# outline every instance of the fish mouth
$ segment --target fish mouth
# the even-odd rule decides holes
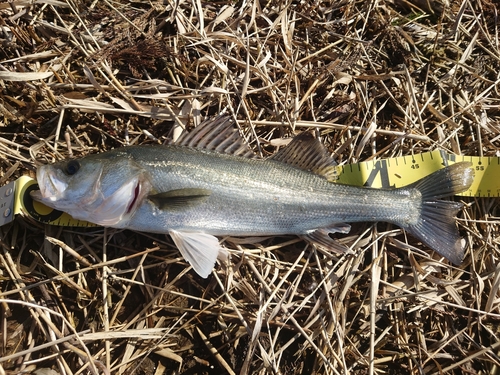
[[[36,190],[34,191],[30,191],[30,195],[33,200],[40,202],[43,200],[43,197],[40,190]]]
[[[67,188],[68,184],[58,178],[56,174],[51,172],[50,168],[43,166],[38,168],[37,173],[37,179],[39,187],[39,190],[31,193],[32,199],[46,203],[55,202],[63,196],[64,192]]]

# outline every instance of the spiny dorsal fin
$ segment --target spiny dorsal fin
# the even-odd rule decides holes
[[[223,115],[206,120],[190,132],[183,132],[179,138],[174,144],[189,147],[210,150],[233,155],[250,158],[255,157],[255,153],[251,149],[235,127],[231,117]]]
[[[334,178],[336,163],[330,156],[326,148],[322,145],[320,141],[309,132],[304,132],[294,138],[290,144],[279,151],[271,157],[271,159],[285,163],[301,169],[310,171],[316,174],[323,176],[329,180],[333,180]]]

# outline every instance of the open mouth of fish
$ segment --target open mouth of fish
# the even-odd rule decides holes
[[[64,191],[67,189],[68,185],[67,183],[57,178],[57,176],[49,171],[47,171],[45,167],[40,167],[37,172],[37,179],[39,182],[39,189],[41,190],[31,192],[31,195],[35,200],[50,204],[50,202],[55,202],[59,200],[63,195]]]

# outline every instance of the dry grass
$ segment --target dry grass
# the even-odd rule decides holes
[[[468,155],[499,156],[500,139],[499,112],[500,50],[497,0],[459,1],[424,0],[243,2],[229,3],[196,0],[179,2],[54,0],[0,2],[0,169],[2,183],[34,171],[37,164],[132,144],[164,142],[181,130],[223,110],[235,114],[257,153],[270,156],[287,137],[309,127],[317,127],[327,145],[340,163],[404,155],[437,149]],[[22,217],[1,229],[0,280],[0,374],[349,374],[499,374],[500,362],[499,320],[500,282],[497,199],[468,199],[459,226],[470,247],[462,267],[452,267],[396,228],[383,223],[356,225],[342,241],[354,249],[354,255],[337,256],[316,251],[294,237],[259,239],[222,239],[231,254],[228,264],[220,264],[207,280],[198,278],[166,237],[107,229],[50,228]]]

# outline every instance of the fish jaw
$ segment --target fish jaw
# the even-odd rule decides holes
[[[102,170],[98,168],[80,177],[80,181],[69,177],[59,168],[49,165],[40,167],[37,171],[37,178],[40,190],[31,193],[33,199],[53,208],[67,213],[76,219],[88,221],[102,226],[123,227],[133,215],[148,193],[151,186],[148,179],[142,173],[137,173],[130,176],[124,181],[116,180],[116,184],[104,186],[101,182]]]
[[[33,198],[51,207],[53,207],[50,203],[56,202],[62,198],[64,194],[64,191],[68,188],[68,183],[58,177],[56,171],[48,166],[40,166],[37,171],[37,181],[44,181],[38,185],[40,190],[32,193]]]
[[[93,183],[86,188],[86,181],[98,181],[101,174],[100,170],[95,170],[93,174],[87,175],[86,179],[79,184],[75,184],[74,179],[69,178],[65,174],[62,169],[52,165],[47,165],[37,168],[37,178],[39,190],[31,192],[32,198],[52,208],[66,212],[76,218],[73,214],[80,212],[86,206],[95,202],[98,197],[99,183]],[[77,190],[73,185],[79,186]]]

